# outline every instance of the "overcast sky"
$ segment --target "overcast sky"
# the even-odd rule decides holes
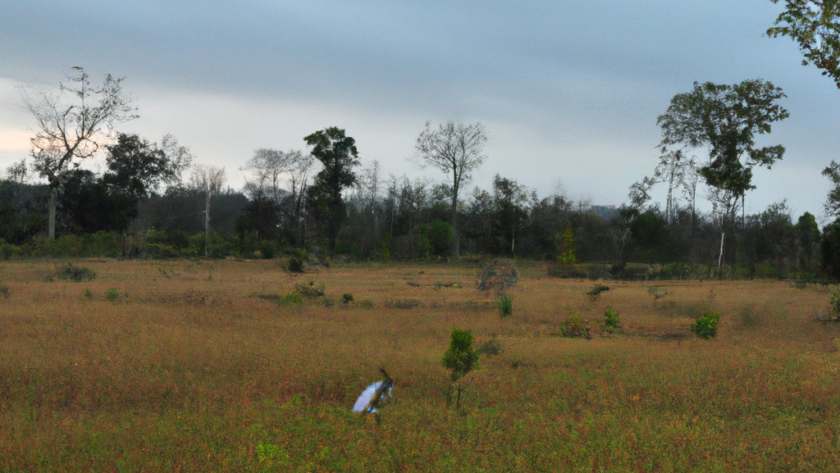
[[[653,172],[661,133],[655,122],[675,94],[691,91],[694,81],[731,84],[760,77],[784,89],[790,118],[774,125],[772,135],[760,137],[759,144],[783,144],[788,150],[782,163],[754,172],[757,189],[746,196],[748,213],[786,198],[794,211],[820,214],[830,184],[819,172],[833,159],[840,159],[840,90],[814,67],[801,67],[801,54],[792,40],[764,36],[783,7],[766,0],[710,0],[440,1],[354,0],[260,1],[126,0],[52,1],[5,1],[0,18],[0,169],[26,156],[34,122],[23,108],[17,84],[56,85],[71,66],[83,66],[97,83],[108,73],[125,78],[124,87],[140,109],[141,118],[119,128],[156,141],[169,132],[192,149],[199,162],[226,167],[231,187],[240,187],[244,181],[240,168],[256,148],[305,149],[303,135],[334,125],[356,139],[363,164],[378,160],[386,173],[442,179],[440,172],[419,169],[406,159],[414,155],[414,142],[427,120],[435,124],[449,120],[484,123],[488,131],[487,160],[470,185],[488,188],[496,173],[534,189],[543,197],[561,185],[570,196],[590,199],[595,204],[622,204],[632,183]]]

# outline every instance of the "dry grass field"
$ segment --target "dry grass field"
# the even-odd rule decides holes
[[[0,472],[45,471],[838,471],[840,463],[840,325],[814,320],[828,306],[829,288],[774,281],[679,281],[655,283],[615,283],[594,302],[586,294],[593,282],[547,278],[544,265],[520,267],[523,278],[512,290],[514,317],[501,319],[493,304],[496,296],[475,290],[477,267],[441,265],[395,265],[332,267],[292,277],[271,261],[168,262],[81,260],[73,262],[97,272],[90,282],[48,281],[58,262],[4,263],[0,269],[0,285],[8,287],[9,297],[0,297]],[[482,356],[480,368],[469,374],[461,411],[447,405],[448,372],[440,364],[452,327],[472,330],[479,344],[496,339],[502,352]],[[575,309],[597,329],[608,305],[620,314],[623,333],[584,340],[558,337],[559,326]],[[381,366],[395,379],[394,400],[376,417],[350,413],[351,406],[364,387],[378,379]],[[706,309],[722,313],[717,338],[705,342],[693,336],[688,325]],[[294,304],[282,299],[298,283],[324,283],[327,297]],[[664,289],[668,294],[655,299],[651,286]],[[347,306],[341,300],[346,292],[355,300]]]

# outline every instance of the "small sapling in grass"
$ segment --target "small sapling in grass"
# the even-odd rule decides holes
[[[353,302],[354,299],[351,293],[344,293],[342,297],[342,302],[344,305],[348,305]]]
[[[706,312],[691,325],[691,331],[695,333],[700,339],[709,339],[716,336],[717,325],[719,321],[720,315],[718,312],[713,313]]]
[[[86,288],[83,293],[83,297],[84,297],[87,299],[91,299],[93,298],[93,294],[90,290],[89,288]]]
[[[106,299],[109,301],[116,301],[120,296],[118,292],[115,288],[109,288],[106,294]]]
[[[604,330],[609,333],[616,333],[619,329],[620,319],[620,315],[616,312],[610,307],[607,307],[604,314]]]
[[[454,328],[451,334],[449,349],[445,353],[442,359],[442,365],[451,371],[450,377],[452,381],[450,389],[447,393],[447,402],[451,404],[451,387],[455,385],[457,396],[456,405],[456,409],[460,409],[460,403],[463,386],[459,381],[467,374],[478,366],[479,360],[479,353],[473,346],[473,336],[471,332]]]
[[[4,299],[8,299],[10,296],[10,291],[8,286],[4,285],[0,285],[0,294],[3,298]]]
[[[501,294],[496,302],[496,305],[500,316],[503,318],[512,317],[513,313],[512,297],[505,293],[501,293]]]

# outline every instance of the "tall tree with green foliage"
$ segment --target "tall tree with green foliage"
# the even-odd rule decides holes
[[[746,191],[756,188],[752,183],[752,169],[755,165],[770,168],[775,162],[782,159],[786,148],[780,145],[763,147],[756,147],[755,136],[770,133],[772,124],[788,117],[790,113],[776,102],[786,96],[781,89],[766,81],[760,79],[744,81],[733,85],[720,85],[709,82],[701,84],[695,82],[693,91],[675,95],[665,114],[659,116],[657,122],[662,129],[663,138],[660,145],[664,153],[672,145],[708,148],[709,162],[698,171],[708,185],[721,192],[725,216],[733,222],[740,200],[742,204]]]
[[[785,0],[785,11],[778,16],[773,26],[766,31],[769,37],[787,36],[798,43],[805,58],[802,63],[806,66],[811,63],[822,70],[822,74],[831,77],[835,82],[836,86],[840,89],[840,0]],[[780,0],[770,0],[775,4]]]
[[[307,145],[312,146],[311,154],[322,163],[323,168],[315,177],[314,183],[308,190],[309,201],[316,218],[326,223],[330,252],[334,251],[339,230],[346,216],[345,204],[342,197],[342,192],[356,183],[357,177],[353,169],[360,164],[358,157],[358,151],[353,138],[346,136],[345,131],[334,126],[311,134],[304,138]]]

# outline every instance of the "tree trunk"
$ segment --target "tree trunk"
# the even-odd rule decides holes
[[[451,209],[451,222],[454,232],[453,257],[457,259],[460,255],[460,248],[459,233],[457,223],[457,193],[453,191],[453,197]]]
[[[209,190],[206,194],[205,211],[205,257],[209,257],[209,245],[210,231],[209,227],[210,215],[210,194]]]
[[[451,223],[453,228],[454,234],[453,257],[457,259],[460,257],[460,237],[457,224],[457,206],[458,184],[458,176],[457,169],[453,169],[453,191],[451,209]]]
[[[55,240],[56,210],[58,191],[58,187],[54,187],[50,189],[50,194],[48,204],[48,232],[50,240]]]

